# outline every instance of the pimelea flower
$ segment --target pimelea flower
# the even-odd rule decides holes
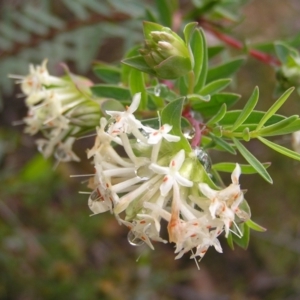
[[[75,140],[74,136],[90,127],[94,128],[98,122],[100,115],[100,109],[98,104],[91,99],[91,94],[89,87],[93,84],[88,80],[71,74],[65,66],[67,76],[62,78],[50,75],[47,69],[47,60],[44,60],[41,65],[35,67],[30,65],[29,70],[29,74],[25,76],[12,75],[20,85],[25,98],[25,102],[28,108],[28,115],[23,119],[26,125],[25,132],[31,135],[42,132],[45,138],[37,140],[38,149],[46,158],[54,154],[57,160],[66,162],[73,160],[78,161],[79,157],[72,151],[72,146]]]
[[[129,227],[128,240],[133,245],[147,244],[153,250],[155,241],[166,243],[167,239],[161,236],[161,221],[166,220],[170,242],[175,244],[176,259],[180,258],[187,252],[191,251],[191,258],[202,258],[211,245],[219,252],[223,252],[218,237],[224,230],[227,237],[236,216],[247,216],[238,206],[244,201],[243,193],[240,189],[238,180],[241,172],[238,163],[232,175],[232,185],[222,190],[215,190],[210,187],[212,183],[198,158],[198,149],[178,149],[179,142],[181,137],[171,134],[172,126],[168,124],[161,124],[159,129],[144,126],[133,114],[138,109],[140,101],[140,94],[135,94],[132,103],[124,112],[114,111],[107,112],[111,120],[101,119],[94,145],[88,152],[88,157],[93,157],[96,174],[89,180],[89,185],[93,190],[88,200],[88,204],[93,213],[97,214],[108,211],[114,214],[119,223]],[[118,152],[113,146],[117,144]],[[174,142],[177,146],[173,147]]]

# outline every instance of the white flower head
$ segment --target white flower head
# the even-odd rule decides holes
[[[181,139],[180,138],[179,136],[172,135],[168,133],[172,130],[172,126],[168,124],[164,124],[157,130],[152,129],[150,134],[149,135],[147,143],[153,145],[159,143],[163,138],[167,140],[169,142],[177,142]]]

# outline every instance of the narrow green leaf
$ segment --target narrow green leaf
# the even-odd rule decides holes
[[[210,82],[218,79],[227,78],[231,76],[233,74],[240,68],[243,63],[245,59],[240,57],[227,62],[217,66],[213,67],[212,68],[208,70],[207,77],[207,82]]]
[[[268,182],[271,183],[273,183],[272,179],[269,174],[266,170],[262,163],[258,161],[256,157],[251,154],[251,153],[238,139],[234,138],[233,137],[233,141],[236,147],[241,154],[249,164],[253,166],[253,167],[257,172],[259,174]]]
[[[210,125],[218,123],[223,118],[226,113],[227,109],[227,107],[225,103],[223,103],[221,107],[217,113],[208,121],[207,120],[206,125]]]
[[[106,98],[110,98],[122,101],[131,101],[131,94],[129,90],[129,89],[113,85],[103,84],[99,84],[91,87],[91,90],[94,95],[99,97]]]
[[[284,64],[286,64],[290,55],[294,56],[298,56],[298,54],[297,50],[291,47],[283,42],[279,41],[281,42],[276,42],[274,43],[275,51],[280,61]]]
[[[214,81],[213,81],[209,83],[200,90],[199,93],[202,95],[207,95],[207,94],[211,95],[216,93],[222,90],[228,86],[232,80],[229,77],[228,79],[224,78],[226,79],[221,79]]]
[[[202,101],[206,102],[210,101],[211,98],[210,95],[203,95],[193,94],[189,94],[187,97],[187,99],[191,102],[195,103],[204,102]]]
[[[293,91],[295,87],[291,87],[275,102],[265,114],[259,123],[257,127],[257,130],[261,129],[270,117],[272,117],[276,112],[285,102]]]
[[[212,95],[210,100],[209,102],[195,103],[191,103],[193,109],[200,112],[205,117],[210,117],[215,115],[219,110],[221,106],[225,103],[227,107],[227,108],[231,106],[235,103],[237,102],[240,97],[240,95],[232,93],[219,93]],[[225,118],[228,113],[228,111],[225,116]]]
[[[217,46],[212,46],[208,47],[208,56],[209,60],[211,59],[223,51],[226,48],[223,46],[219,45]]]
[[[191,43],[191,48],[194,58],[194,69],[195,81],[194,92],[197,93],[204,85],[206,81],[208,66],[208,56],[205,35],[202,29],[196,29],[193,36]]]
[[[257,103],[259,96],[259,92],[258,87],[255,87],[254,91],[253,92],[239,116],[236,120],[232,128],[230,129],[233,131],[239,127],[248,117],[251,113],[255,107]]]
[[[212,139],[216,144],[217,145],[223,149],[224,150],[229,152],[230,153],[235,155],[236,153],[235,149],[228,143],[223,139],[214,135],[214,134],[211,133],[209,134]]]
[[[212,166],[212,169],[222,172],[225,172],[232,173],[236,166],[236,163],[217,163]],[[251,165],[239,164],[241,168],[242,174],[256,174],[257,172]],[[263,165],[266,169],[267,168],[272,164],[268,162],[267,163],[263,163]]]
[[[279,132],[277,131],[281,130],[290,125],[298,119],[299,119],[299,116],[297,115],[293,115],[272,125],[265,127],[264,127],[257,132],[258,135],[261,136],[266,136],[274,134],[274,132]]]
[[[132,97],[135,94],[140,92],[141,94],[141,101],[139,107],[140,110],[145,110],[147,107],[147,96],[144,79],[144,74],[141,72],[135,69],[132,69],[129,76],[129,86],[131,94]]]
[[[121,65],[121,80],[124,86],[126,86],[128,85],[129,75],[131,71],[132,67],[131,66],[124,63],[122,64]],[[138,45],[130,49],[127,52],[124,57],[124,60],[137,56],[139,56],[139,53],[140,45]]]
[[[245,222],[249,228],[253,229],[253,230],[261,232],[265,232],[267,229],[261,226],[250,219]]]
[[[262,137],[258,137],[259,140],[267,146],[276,151],[284,155],[296,160],[300,161],[300,154],[296,152],[284,147],[270,141]]]
[[[192,36],[198,23],[196,22],[191,22],[193,23],[188,23],[184,28],[183,33],[184,31],[185,42],[189,51],[190,56],[192,64],[192,67],[194,67],[194,56],[191,47],[191,42]]]
[[[144,59],[141,55],[137,55],[139,56],[136,56],[124,59],[121,62],[126,65],[132,68],[134,68],[143,72],[147,73],[151,75],[156,75],[152,68],[149,67],[146,63]]]
[[[118,84],[121,80],[121,73],[120,69],[112,66],[110,66],[103,64],[98,64],[94,66],[93,71],[95,75],[106,83],[113,84]]]
[[[285,135],[290,134],[296,131],[299,131],[300,129],[300,119],[298,119],[293,122],[285,127],[272,132],[267,134],[267,135],[264,134],[264,136],[269,136]]]
[[[161,112],[161,120],[162,124],[169,124],[173,127],[170,133],[179,136],[181,138],[179,142],[174,142],[172,143],[172,147],[177,150],[185,149],[187,152],[191,152],[191,146],[182,133],[181,128],[181,116],[183,105],[185,99],[186,98],[182,97],[180,98],[175,100],[169,103]]]
[[[171,28],[172,26],[172,18],[173,12],[171,4],[172,3],[168,0],[156,0],[155,3],[156,3],[156,7],[158,11],[159,15],[160,23],[163,24],[163,25]]]

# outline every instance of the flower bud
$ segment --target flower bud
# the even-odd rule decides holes
[[[155,73],[159,77],[163,79],[175,79],[188,73],[192,68],[192,62],[187,45],[185,43],[178,35],[169,28],[150,22],[144,22],[145,47],[139,51],[146,63]]]

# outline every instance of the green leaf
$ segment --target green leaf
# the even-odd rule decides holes
[[[156,0],[155,3],[156,3],[156,7],[158,11],[160,22],[163,25],[171,28],[172,26],[172,21],[173,11],[172,6],[170,0]]]
[[[217,113],[208,121],[207,120],[206,125],[209,125],[207,126],[218,123],[225,115],[227,110],[226,104],[224,102],[221,107]]]
[[[161,24],[145,21],[143,21],[143,31],[145,39],[150,39],[151,41],[151,37],[150,35],[152,31],[160,31],[162,30],[164,26],[160,25]]]
[[[240,95],[231,93],[218,93],[211,96],[211,100],[209,102],[195,103],[191,103],[193,109],[200,112],[204,117],[210,117],[215,115],[219,110],[221,106],[225,103],[227,107],[229,107],[233,105],[240,97]],[[225,116],[225,118],[228,113],[228,111]]]
[[[266,170],[262,163],[258,161],[256,157],[252,155],[250,151],[242,144],[241,145],[240,141],[235,138],[232,138],[235,145],[238,150],[241,154],[246,160],[249,164],[253,166],[253,167],[257,172],[259,174],[268,182],[271,183],[273,183],[272,179],[269,174]]]
[[[220,80],[213,81],[209,83],[200,90],[199,93],[203,95],[207,95],[207,94],[211,95],[216,93],[222,90],[229,85],[232,80],[230,79],[218,79]]]
[[[298,51],[290,46],[283,42],[276,42],[274,43],[275,51],[280,61],[284,64],[285,64],[288,62],[289,56],[293,56],[297,57],[298,55]]]
[[[253,229],[253,230],[261,232],[265,232],[267,229],[261,226],[250,219],[245,222],[249,228]]]
[[[234,250],[233,235],[230,231],[227,239],[228,246],[232,249],[230,250]]]
[[[124,63],[122,64],[121,65],[121,80],[124,86],[126,86],[128,85],[129,75],[131,71],[132,67],[130,64],[128,65]],[[139,56],[139,53],[140,45],[137,45],[129,50],[125,55],[124,58],[124,60],[126,60],[133,57]],[[145,61],[141,62],[144,63],[145,63]],[[144,60],[141,56],[140,59],[142,58]]]
[[[121,62],[125,65],[138,70],[154,76],[156,75],[155,71],[147,65],[144,59],[141,55],[137,55],[139,56],[136,56],[124,59]]]
[[[141,72],[135,69],[132,69],[129,76],[129,86],[132,98],[133,96],[133,95],[140,92],[141,94],[141,101],[139,106],[139,110],[145,110],[147,107],[147,96],[144,79],[144,74]]]
[[[204,85],[206,81],[208,66],[208,57],[207,50],[206,41],[204,33],[202,29],[196,29],[193,36],[191,43],[191,48],[194,58],[194,71],[195,81],[194,92],[198,92]]]
[[[176,79],[188,73],[191,69],[191,62],[189,57],[175,56],[171,56],[164,60],[159,64],[153,67],[153,68],[156,72],[156,76],[161,78],[164,79]]]
[[[191,146],[182,133],[181,128],[181,116],[183,105],[185,99],[186,98],[182,97],[180,98],[175,100],[169,103],[161,112],[161,120],[162,124],[169,124],[173,127],[170,133],[179,136],[181,138],[179,142],[173,142],[172,144],[172,148],[173,148],[177,151],[183,149],[188,152],[191,152]]]
[[[207,82],[210,82],[219,79],[227,78],[229,77],[233,74],[240,68],[243,63],[245,59],[240,57],[227,62],[217,66],[213,67],[212,68],[208,70],[207,77]]]
[[[272,132],[273,133],[269,133],[268,136],[284,135],[294,133],[292,132],[299,131],[300,129],[300,119],[297,119],[289,125],[288,125],[285,127]]]
[[[203,95],[193,94],[189,94],[188,96],[187,94],[187,99],[192,102],[196,103],[203,102],[203,101],[206,102],[210,101],[211,98],[210,95]]]
[[[300,161],[300,154],[296,152],[284,147],[270,141],[262,137],[258,137],[259,140],[267,146],[276,151],[284,155],[296,160]]]
[[[265,114],[265,112],[259,111],[252,111],[250,115],[248,117],[243,123],[244,127],[240,126],[238,129],[242,131],[243,131],[245,127],[252,127],[252,125],[254,125],[256,129],[257,124],[261,121]],[[223,118],[220,122],[221,125],[226,126],[228,127],[233,125],[241,113],[241,110],[233,110],[231,111],[227,111],[226,115]],[[275,114],[266,122],[266,125],[271,125],[285,119],[285,117],[284,116]]]
[[[98,84],[91,87],[91,90],[94,95],[98,97],[105,98],[110,98],[122,101],[131,101],[132,98],[129,89],[113,85],[103,84]]]
[[[223,46],[217,45],[219,46],[212,46],[207,48],[208,53],[208,57],[209,61],[211,59],[220,53],[226,48]]]
[[[293,88],[290,88],[275,102],[265,114],[259,123],[257,127],[257,130],[261,129],[270,117],[272,117],[276,112],[285,102],[293,91],[295,87],[291,87]]]
[[[103,64],[96,64],[98,65],[94,66],[93,71],[97,77],[104,81],[105,83],[114,84],[118,84],[121,80],[121,73],[120,69],[109,65]]]
[[[212,139],[216,144],[217,145],[224,150],[229,152],[230,153],[235,155],[236,153],[235,149],[228,143],[223,139],[214,135],[214,134],[211,133],[209,134]]]
[[[183,31],[184,32],[185,42],[186,44],[190,55],[192,67],[194,67],[194,58],[193,53],[191,47],[191,42],[192,36],[196,27],[198,23],[196,22],[191,22],[193,23],[188,23],[185,27]]]
[[[239,116],[236,120],[231,129],[233,131],[239,127],[248,117],[251,113],[256,105],[259,97],[259,92],[258,87],[255,87],[255,88],[252,94],[249,99],[244,108],[241,112]]]
[[[240,247],[244,249],[247,249],[249,244],[250,236],[250,229],[246,223],[243,223],[238,225],[241,230],[243,234],[243,236],[241,238],[237,236],[234,234],[232,234],[233,239],[234,243],[235,243]]]
[[[297,115],[293,115],[272,125],[265,127],[264,127],[257,132],[258,135],[261,136],[267,136],[278,135],[277,133],[279,132],[290,125],[297,120],[299,120],[299,116]]]
[[[232,173],[236,166],[236,163],[217,163],[212,166],[212,169],[222,172],[225,172]],[[242,173],[245,174],[256,174],[257,172],[251,165],[239,164],[241,168]],[[267,168],[272,164],[268,162],[267,163],[263,163],[263,165],[266,169]]]

